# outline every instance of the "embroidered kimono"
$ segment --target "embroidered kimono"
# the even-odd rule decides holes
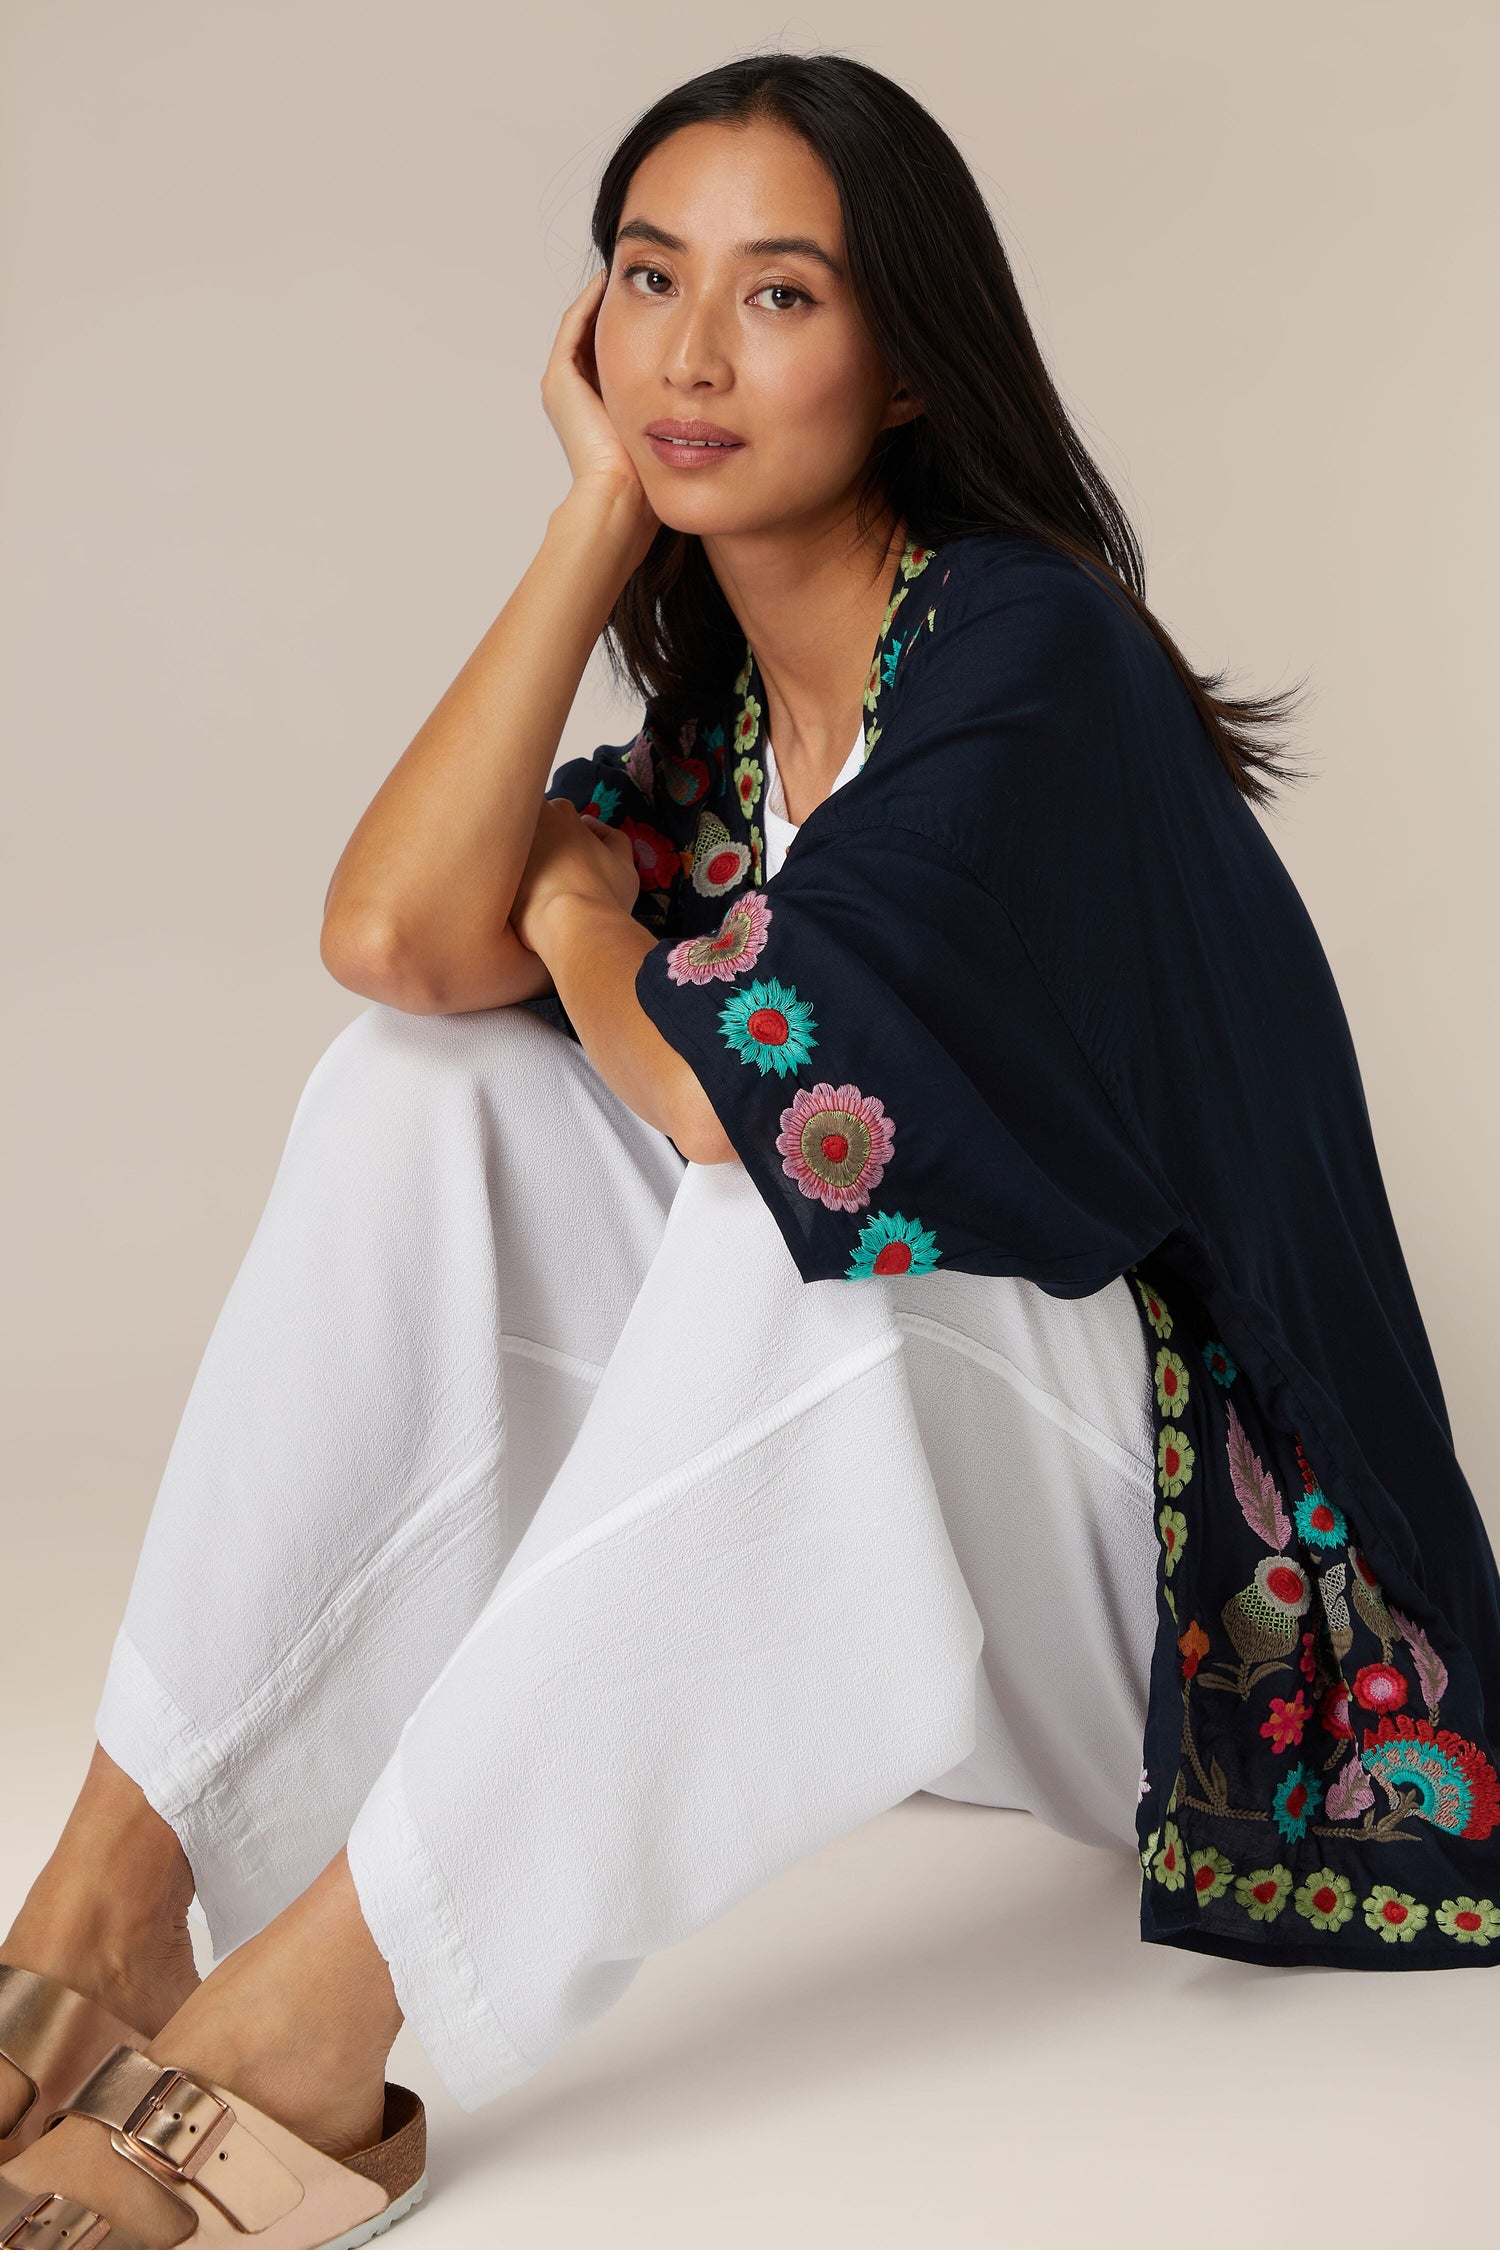
[[[634,912],[660,939],[636,976],[640,1005],[695,1071],[806,1282],[933,1270],[1021,1276],[1060,1298],[1132,1277],[1155,1402],[1159,1606],[1138,1811],[1143,1938],[1251,1961],[1384,1968],[1486,1965],[1500,1961],[1500,1573],[1455,1453],[1442,1392],[1383,1187],[1348,1025],[1314,926],[1264,830],[1221,766],[1170,660],[1097,570],[1026,538],[987,534],[901,555],[867,681],[865,763],[802,824],[775,879],[764,880],[761,677],[751,648],[725,704],[667,739],[648,721],[632,742],[565,763],[549,787],[630,834],[643,887]],[[572,1030],[556,999],[527,1003]]]

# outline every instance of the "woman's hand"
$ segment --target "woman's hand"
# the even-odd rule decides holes
[[[576,487],[597,485],[629,496],[638,510],[640,549],[638,560],[643,559],[660,527],[633,462],[606,410],[601,394],[594,343],[595,322],[608,280],[607,268],[599,270],[567,309],[556,335],[541,385],[544,408],[564,447]]]
[[[531,849],[512,907],[509,922],[522,943],[541,956],[545,947],[539,940],[548,907],[560,895],[580,896],[630,913],[638,899],[640,884],[630,839],[622,831],[609,828],[591,814],[583,814],[567,799],[544,799]]]

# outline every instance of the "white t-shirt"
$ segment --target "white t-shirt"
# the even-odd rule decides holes
[[[798,832],[798,826],[787,819],[784,791],[769,738],[763,738],[760,746],[765,774],[765,783],[762,807],[765,837],[765,877],[768,881],[781,868],[789,842]],[[864,729],[861,723],[860,731],[844,764],[831,787],[835,789],[861,769],[864,747]]]

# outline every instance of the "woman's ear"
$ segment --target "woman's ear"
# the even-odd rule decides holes
[[[891,429],[918,418],[924,410],[923,402],[917,398],[904,386],[899,386],[892,394],[882,427]]]

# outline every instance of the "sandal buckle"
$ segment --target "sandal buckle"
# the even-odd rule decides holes
[[[38,2194],[29,2207],[5,2227],[0,2227],[0,2250],[61,2250],[65,2241],[68,2250],[87,2250],[88,2244],[104,2240],[105,2230],[99,2214],[72,2200],[52,2191]]]
[[[146,2097],[135,2107],[122,2129],[124,2136],[151,2161],[167,2169],[179,2180],[191,2180],[225,2137],[235,2119],[232,2107],[185,2073],[171,2068],[164,2070]]]

